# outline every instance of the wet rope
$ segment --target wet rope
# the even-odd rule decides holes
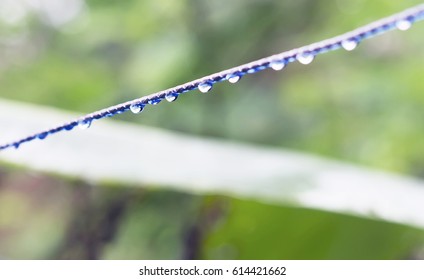
[[[141,113],[146,105],[155,105],[165,99],[170,102],[175,101],[179,95],[197,89],[201,92],[205,93],[211,90],[214,84],[225,81],[232,83],[236,83],[243,75],[252,74],[270,68],[278,71],[282,69],[288,64],[297,61],[303,64],[308,64],[312,62],[317,55],[342,48],[348,51],[354,50],[360,42],[394,29],[407,30],[416,22],[424,19],[424,4],[422,4],[393,15],[373,22],[369,24],[338,36],[298,48],[270,56],[245,64],[222,71],[158,92],[130,101],[106,108],[52,128],[42,131],[0,146],[0,150],[11,148],[18,148],[24,143],[38,139],[43,140],[48,136],[63,131],[69,131],[76,127],[84,129],[90,127],[93,121],[123,113],[129,111],[136,113]]]

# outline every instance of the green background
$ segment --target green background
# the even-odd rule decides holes
[[[53,23],[45,12],[28,9],[26,16],[12,23],[0,18],[0,97],[87,113],[174,86],[205,75],[345,32],[377,19],[416,5],[420,1],[310,0],[291,1],[227,0],[201,1],[121,1],[91,0],[84,3],[77,16],[63,24]],[[176,259],[181,258],[232,259],[397,259],[424,258],[424,234],[422,230],[400,225],[331,213],[214,195],[204,196],[153,189],[149,186],[93,185],[77,178],[69,180],[4,165],[0,167],[0,258],[71,259]],[[354,52],[338,51],[320,56],[310,65],[292,64],[280,72],[268,70],[244,77],[237,84],[217,83],[210,94],[191,94],[180,98],[174,104],[162,104],[140,115],[124,114],[115,118],[184,133],[289,149],[319,155],[365,166],[424,178],[424,111],[424,83],[422,79],[424,24],[419,22],[406,32],[395,31],[362,43]]]

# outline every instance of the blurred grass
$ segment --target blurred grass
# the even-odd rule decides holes
[[[25,20],[12,26],[0,21],[0,97],[87,112],[154,92],[222,69],[338,34],[416,4],[421,1],[397,1],[331,0],[320,2],[310,0],[292,1],[140,1],[132,0],[123,2],[92,0],[86,2],[86,9],[73,21],[62,27],[50,26],[34,14],[29,14]],[[424,84],[421,80],[424,36],[424,23],[418,23],[408,32],[394,32],[364,43],[351,53],[340,51],[319,57],[310,66],[292,65],[278,73],[268,71],[244,78],[236,85],[218,84],[211,95],[188,96],[178,100],[178,104],[162,104],[139,117],[128,114],[117,117],[133,122],[189,133],[286,148],[313,153],[414,176],[424,177],[423,121]],[[204,258],[409,258],[422,244],[422,232],[399,226],[307,210],[293,209],[237,200],[228,200],[232,212],[216,230],[204,234],[207,243],[200,250]],[[198,213],[177,199],[158,200],[129,210],[115,241],[106,248],[105,258],[178,258],[184,255],[184,245],[180,244],[185,228],[184,217]],[[7,232],[20,217],[21,240],[17,233],[12,246],[9,238],[0,233],[0,255],[14,258],[39,258],[54,257],[52,248],[61,242],[61,234],[50,228],[72,209],[43,218],[43,211],[25,206],[34,193],[25,191],[17,197],[7,195],[14,185],[25,186],[33,181],[21,182],[22,174],[1,184],[9,191],[0,188],[2,227]],[[60,190],[62,199],[73,188],[71,184]],[[164,234],[166,242],[152,240],[157,232]],[[253,231],[246,231],[247,218],[251,219]],[[196,204],[199,199],[187,195],[186,199]],[[51,186],[63,185],[53,179]],[[170,193],[165,195],[172,198],[181,196]],[[270,217],[262,222],[258,217]],[[52,186],[46,193],[55,192]],[[35,218],[35,223],[24,223]],[[278,250],[273,246],[282,243]]]
[[[314,210],[302,209],[260,204],[255,202],[232,199],[229,203],[228,217],[214,228],[207,237],[203,248],[202,257],[210,259],[254,259],[258,256],[269,259],[388,259],[411,258],[416,247],[423,242],[422,231],[399,225],[360,219],[353,217],[328,213]]]

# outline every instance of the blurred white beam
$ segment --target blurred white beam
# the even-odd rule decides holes
[[[314,156],[277,149],[183,135],[177,133],[111,120],[95,121],[90,129],[59,133],[45,139],[22,145],[18,150],[12,149],[0,152],[0,160],[5,163],[12,163],[34,170],[81,178],[93,182],[115,182],[127,185],[148,186],[177,189],[185,192],[196,193],[223,194],[238,197],[245,197],[278,204],[293,204],[303,207],[319,209],[400,223],[424,228],[424,182],[414,179],[366,169]],[[48,108],[8,101],[0,100],[0,141],[5,142],[74,118],[74,114]]]

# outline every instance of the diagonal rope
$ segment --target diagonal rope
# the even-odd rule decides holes
[[[270,56],[197,79],[175,87],[158,92],[130,101],[106,108],[52,128],[39,132],[6,144],[0,145],[0,150],[14,147],[19,148],[21,144],[38,139],[43,140],[49,135],[64,131],[69,131],[78,126],[83,129],[89,127],[93,121],[130,111],[134,113],[141,113],[146,105],[156,105],[164,99],[170,102],[175,101],[180,94],[188,92],[197,89],[202,92],[206,92],[210,91],[215,83],[226,81],[232,83],[236,83],[242,76],[255,73],[270,68],[276,70],[282,70],[287,64],[297,61],[303,64],[308,64],[312,62],[316,55],[342,48],[349,51],[353,50],[362,41],[389,31],[394,29],[405,30],[409,29],[413,23],[424,19],[424,4],[422,4],[393,15],[373,22],[369,24],[338,36],[298,48]]]

